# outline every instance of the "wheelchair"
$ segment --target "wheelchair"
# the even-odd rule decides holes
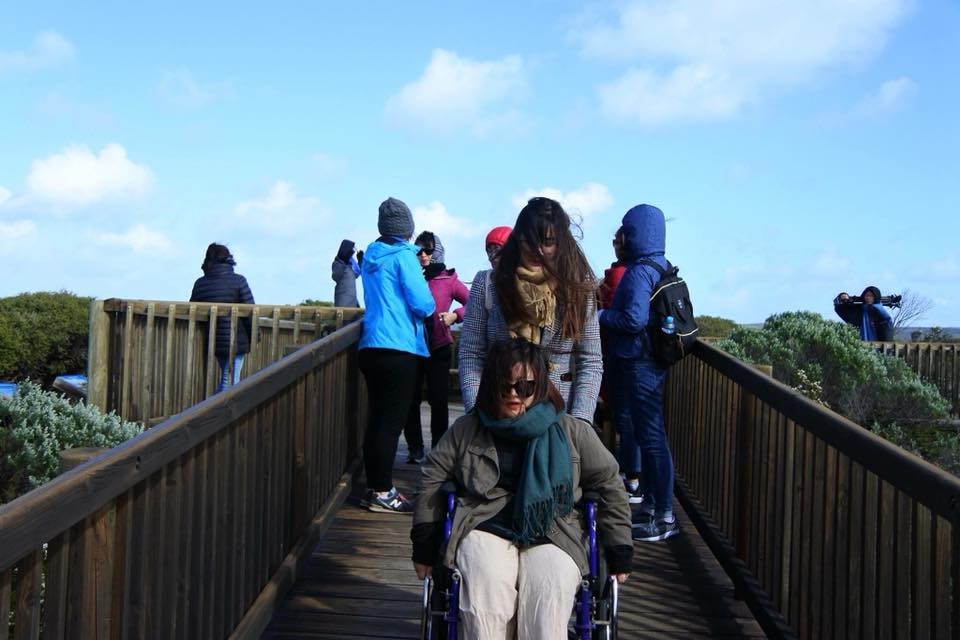
[[[615,578],[607,574],[605,561],[599,548],[596,511],[599,496],[588,491],[578,507],[585,511],[587,523],[587,545],[589,574],[583,578],[576,595],[568,628],[568,640],[617,640],[617,619],[619,603],[619,584]],[[423,582],[422,592],[421,635],[422,640],[456,640],[458,636],[459,604],[461,576],[458,570],[445,567],[441,563]],[[443,543],[445,547],[451,535],[456,504],[456,487],[448,481],[442,488],[446,495],[446,512],[443,527]]]

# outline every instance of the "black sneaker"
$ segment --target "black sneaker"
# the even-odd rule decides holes
[[[394,487],[390,491],[386,496],[381,497],[378,493],[372,492],[371,493],[367,507],[370,511],[375,512],[394,513],[408,515],[412,514],[414,508],[412,503]]]
[[[667,539],[679,533],[680,531],[675,519],[670,522],[649,517],[640,522],[632,524],[633,535],[633,539],[646,542],[653,542]]]
[[[418,451],[413,451],[409,452],[406,462],[408,464],[421,464],[425,456],[423,449]]]

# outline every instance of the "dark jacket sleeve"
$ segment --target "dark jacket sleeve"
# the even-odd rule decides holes
[[[859,327],[860,325],[860,305],[849,303],[841,302],[839,296],[834,299],[834,309],[838,316],[846,323]]]

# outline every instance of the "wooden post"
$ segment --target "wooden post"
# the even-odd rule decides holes
[[[110,315],[104,311],[104,302],[101,298],[92,302],[90,307],[87,376],[87,403],[95,406],[105,412],[115,408],[108,406],[108,385],[110,373]]]

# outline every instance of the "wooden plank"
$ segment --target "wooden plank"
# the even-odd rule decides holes
[[[848,457],[838,453],[836,464],[836,484],[833,557],[833,577],[831,581],[834,592],[834,599],[830,603],[832,619],[832,638],[848,638],[846,627],[848,609],[851,605],[848,599],[848,585],[852,555],[850,536],[850,501],[850,462]]]
[[[259,306],[254,306],[251,312],[251,322],[250,351],[247,356],[250,360],[248,372],[253,373],[259,370],[263,367],[263,359],[261,351],[260,329],[258,322],[260,315]]]
[[[0,625],[0,640],[9,640],[9,625],[7,622],[10,618],[12,588],[11,584],[12,582],[11,575],[13,572],[13,568],[0,571],[0,621],[4,621]]]
[[[913,537],[912,553],[915,560],[910,580],[910,594],[914,609],[911,619],[910,638],[927,638],[932,636],[934,606],[932,601],[938,596],[932,591],[935,581],[932,568],[932,562],[936,558],[935,541],[932,528],[933,516],[924,506],[913,503],[912,517],[915,533]]]
[[[108,405],[108,395],[110,364],[111,326],[110,315],[104,311],[104,302],[101,298],[91,302],[89,317],[88,352],[87,369],[87,403],[97,407],[105,412],[114,408]]]
[[[40,633],[41,607],[42,557],[40,550],[35,550],[24,557],[18,565],[18,582],[16,596],[15,618],[13,640],[38,640]]]
[[[182,632],[177,629],[178,594],[183,580],[181,554],[185,554],[187,550],[182,548],[178,539],[182,531],[181,520],[182,507],[180,503],[183,495],[188,492],[182,480],[182,468],[184,456],[168,465],[164,474],[164,486],[162,495],[163,505],[163,518],[158,524],[162,531],[162,579],[160,583],[160,607],[157,613],[159,623],[156,628],[158,637],[174,639],[182,636]]]
[[[43,618],[43,625],[44,637],[50,639],[61,639],[65,637],[65,632],[67,601],[67,577],[69,554],[69,532],[65,532],[52,540],[48,543],[47,554],[47,566],[45,574]],[[8,620],[1,611],[0,620]],[[0,639],[4,635],[0,631]]]
[[[183,379],[184,385],[183,390],[184,404],[188,407],[193,405],[196,400],[196,395],[197,381],[195,377],[195,349],[197,317],[197,305],[192,303],[189,307],[185,362],[185,374]]]
[[[915,561],[914,551],[913,510],[915,503],[902,493],[898,492],[895,495],[895,504],[894,511],[895,525],[893,529],[895,533],[893,557],[894,561],[894,585],[888,601],[894,618],[893,631],[894,637],[902,638],[910,635],[912,614],[915,604],[912,599],[912,583],[913,565]]]
[[[850,460],[850,497],[848,578],[846,586],[848,595],[846,610],[846,635],[837,635],[838,638],[848,637],[855,638],[862,637],[860,633],[867,594],[865,586],[872,588],[873,583],[864,586],[862,573],[867,561],[865,557],[865,537],[864,520],[867,508],[866,501],[865,469],[859,464]]]
[[[837,464],[837,450],[831,446],[826,448],[823,508],[824,512],[823,519],[822,576],[820,603],[819,627],[821,637],[829,636],[835,626],[834,615],[834,609],[837,598],[837,588],[835,566],[837,547],[836,529],[837,503],[839,495]]]
[[[862,625],[861,638],[878,638],[879,630],[877,626],[879,618],[877,588],[879,569],[878,539],[881,523],[879,514],[880,484],[879,478],[868,470],[865,474],[865,504],[863,524],[863,564],[860,578],[863,596],[862,605]]]
[[[942,518],[934,516],[933,521],[934,558],[933,563],[933,592],[941,594],[951,594],[951,599],[943,598],[935,598],[932,602],[934,610],[933,615],[934,637],[941,638],[949,638],[954,630],[952,622],[954,604],[950,601],[955,599],[957,594],[956,588],[952,584],[952,575],[955,562],[953,550],[953,529],[957,526]]]
[[[133,340],[134,327],[133,314],[132,309],[128,309],[125,315],[123,333],[123,352],[120,375],[121,383],[121,404],[119,414],[125,419],[130,419],[132,414],[131,401],[134,367],[132,366]]]
[[[301,322],[301,307],[297,306],[294,310],[293,342],[295,344],[300,344]]]
[[[271,349],[270,362],[276,362],[280,357],[279,331],[280,315],[280,311],[279,307],[274,307],[272,315],[271,344]]]
[[[125,608],[128,575],[127,564],[129,547],[130,521],[131,517],[130,500],[131,491],[118,496],[115,501],[114,540],[113,545],[113,580],[111,610],[111,631],[109,636],[111,640],[119,640],[122,636],[124,629],[123,624],[125,617]]]
[[[880,638],[893,638],[895,633],[893,607],[900,604],[894,602],[896,576],[894,563],[896,550],[895,546],[896,528],[896,492],[891,486],[885,483],[880,483],[880,520],[878,529],[876,534],[878,538],[878,577],[877,584],[878,600],[877,607],[878,619],[877,624]]]
[[[171,416],[174,412],[174,397],[175,397],[173,380],[174,376],[174,357],[175,335],[175,305],[168,305],[166,332],[166,339],[164,363],[164,383],[162,393],[163,402],[162,405],[162,416]]]
[[[217,329],[217,305],[210,307],[208,321],[207,360],[206,358],[205,391],[204,398],[208,398],[213,394],[216,382],[215,381],[219,373],[219,369],[215,353]]]
[[[210,547],[207,522],[212,500],[208,487],[209,465],[208,461],[210,445],[209,441],[202,441],[193,451],[193,480],[194,496],[192,514],[190,523],[191,533],[189,582],[190,599],[188,600],[186,637],[205,638],[206,606],[210,586],[208,578],[208,559],[210,555]]]
[[[138,419],[142,420],[156,415],[153,405],[155,385],[154,356],[156,341],[155,335],[156,307],[155,303],[149,303],[148,308],[144,338],[142,359],[141,380],[138,386],[140,393]]]

